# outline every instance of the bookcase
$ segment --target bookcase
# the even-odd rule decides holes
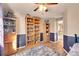
[[[48,42],[49,40],[49,33],[50,35],[49,30],[49,21],[47,19],[46,24],[46,36]]]
[[[30,17],[27,17],[27,43],[28,43],[34,40],[34,34],[33,36],[34,32],[34,26],[32,17],[28,16]]]
[[[8,13],[6,16],[4,14],[3,20],[4,34],[4,55],[10,55],[16,52],[17,50],[17,41],[16,37],[17,39],[16,30],[16,18],[14,18],[11,16],[12,15]]]
[[[34,18],[35,24],[34,23],[35,27],[34,25],[35,29],[35,35],[34,33],[35,37],[35,43],[40,40],[40,37],[39,30],[40,32],[39,28],[40,24],[39,26],[40,22],[40,18],[36,18],[38,17]]]
[[[4,33],[6,34],[10,32],[15,32],[16,30],[16,23],[15,22],[17,21],[12,18],[6,17],[3,18],[4,28]]]
[[[38,17],[32,16],[28,14],[25,19],[27,20],[25,21],[27,26],[26,25],[27,31],[26,30],[27,34],[27,45],[30,43],[37,43],[35,42],[39,41],[40,37],[39,38],[40,33],[39,35],[39,29],[40,19]]]

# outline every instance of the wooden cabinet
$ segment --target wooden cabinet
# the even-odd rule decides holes
[[[13,47],[12,46],[12,42],[9,42],[4,44],[5,48],[5,55],[10,55],[14,53]],[[16,52],[16,51],[15,50],[15,52]]]
[[[16,52],[17,50],[17,41],[16,28],[16,20],[13,18],[8,17],[4,17],[3,19],[4,31],[4,55],[10,55]]]
[[[16,33],[9,33],[6,35],[5,35],[4,39],[5,37],[4,42],[4,51],[5,55],[10,55],[16,52],[17,50],[17,46],[16,37]]]

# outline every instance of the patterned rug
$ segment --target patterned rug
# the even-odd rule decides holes
[[[40,45],[41,46],[33,47],[34,48],[24,50],[19,53],[14,54],[13,56],[62,56],[56,52],[55,51],[51,49],[46,46]]]

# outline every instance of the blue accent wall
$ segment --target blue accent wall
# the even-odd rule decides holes
[[[26,45],[26,34],[18,34],[17,37],[17,47],[21,47]]]
[[[75,42],[75,37],[72,36],[68,36],[68,45],[72,47]]]
[[[68,41],[68,36],[64,35],[63,40],[63,45],[65,46],[63,46],[66,51],[69,52],[70,48],[69,50]]]
[[[70,47],[72,47],[75,42],[75,36],[70,36],[64,35],[63,38],[63,45],[65,46],[63,46],[66,51],[69,52],[70,50],[69,46]],[[79,41],[79,40],[78,39],[78,41]]]
[[[0,47],[0,57],[1,55],[1,45]]]
[[[43,41],[43,33],[40,33],[40,41]]]
[[[79,44],[79,37],[77,37],[77,41]]]
[[[0,45],[0,57],[3,53],[4,49],[2,48],[5,48]]]
[[[50,41],[54,41],[55,37],[54,39],[54,33],[50,33]]]

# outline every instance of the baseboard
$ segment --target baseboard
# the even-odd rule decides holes
[[[17,49],[25,48],[27,46],[23,46],[18,48]]]

